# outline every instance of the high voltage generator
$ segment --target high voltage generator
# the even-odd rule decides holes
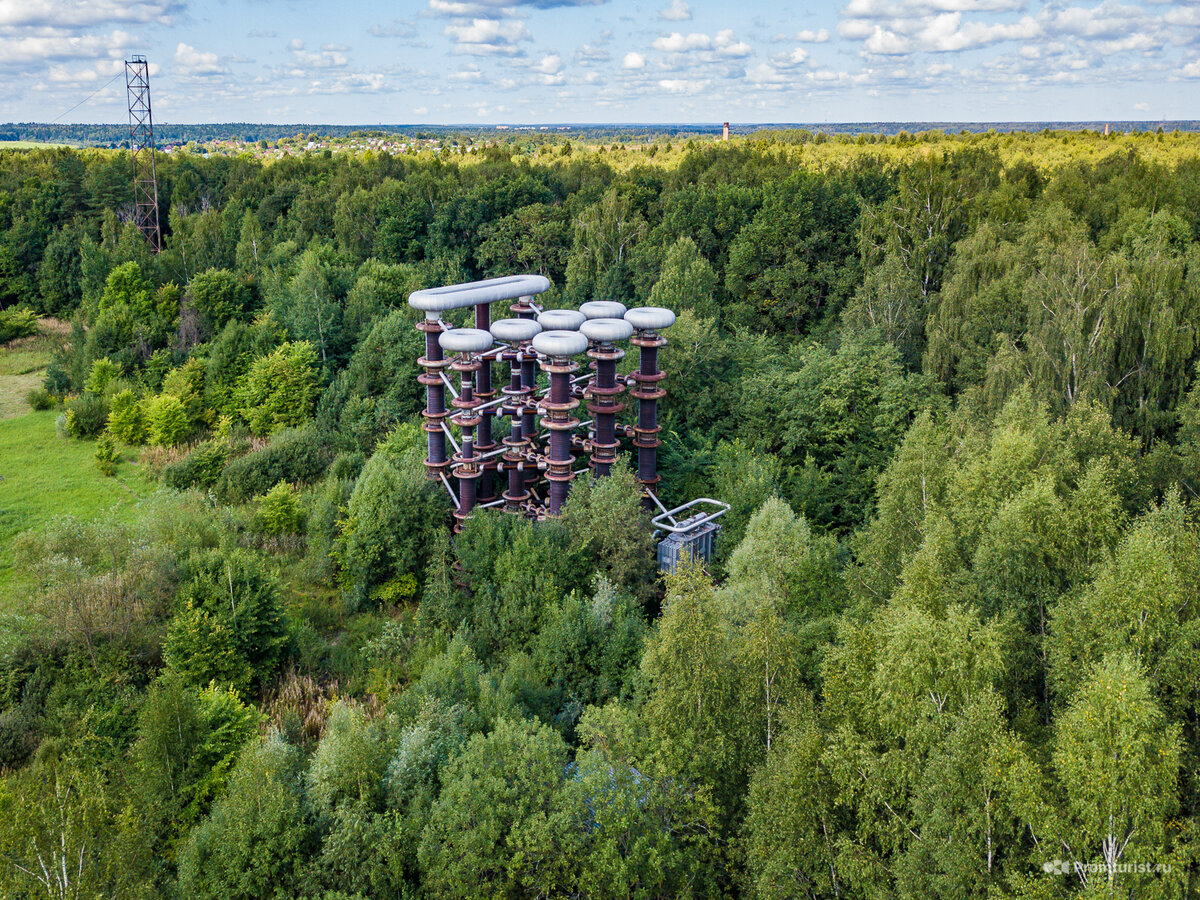
[[[606,477],[625,442],[636,452],[636,477],[657,534],[664,534],[657,551],[660,568],[673,572],[681,559],[690,557],[703,564],[710,558],[720,526],[715,520],[730,509],[727,503],[703,497],[669,510],[658,497],[657,449],[660,445],[657,406],[667,393],[662,384],[667,375],[658,368],[658,350],[668,343],[661,333],[675,322],[675,313],[662,307],[628,307],[613,301],[592,301],[571,309],[544,310],[533,298],[551,287],[547,278],[536,275],[516,275],[417,291],[410,295],[408,304],[425,314],[417,326],[425,335],[425,353],[417,362],[424,372],[418,377],[426,392],[423,427],[427,435],[426,469],[430,478],[442,483],[453,501],[456,532],[477,508],[494,508],[540,521],[560,514],[576,476]],[[455,328],[442,319],[443,312],[474,308],[474,328]],[[628,376],[616,372],[627,342],[638,350],[638,365]],[[511,317],[492,322],[491,305],[508,300]],[[508,419],[510,432],[498,444],[493,435],[496,418]],[[493,378],[495,366],[507,367],[508,383],[497,390]],[[624,394],[636,402],[636,414],[623,422]],[[580,356],[590,359],[582,375]],[[590,418],[579,419],[581,406]]]

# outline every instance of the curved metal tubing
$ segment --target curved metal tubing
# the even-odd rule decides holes
[[[549,280],[545,276],[525,274],[489,279],[416,291],[409,295],[408,302],[414,308],[428,313],[492,303],[504,300],[511,300],[543,292],[550,288]]]

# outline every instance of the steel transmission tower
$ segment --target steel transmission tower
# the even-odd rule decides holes
[[[161,235],[160,231],[154,143],[148,63],[144,55],[135,55],[125,63],[128,99],[130,142],[134,179],[134,221],[156,254],[161,250]]]

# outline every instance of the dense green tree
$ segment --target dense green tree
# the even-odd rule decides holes
[[[694,241],[686,236],[681,236],[667,252],[659,277],[650,293],[649,300],[651,305],[663,306],[674,310],[691,309],[700,317],[714,317],[720,312],[714,296],[718,286],[718,278],[712,266],[699,252]]]
[[[204,335],[214,334],[221,331],[229,321],[242,315],[250,306],[251,298],[249,288],[230,270],[210,269],[196,275],[189,281],[184,301],[199,315],[204,326]]]
[[[846,829],[845,812],[837,803],[837,787],[821,763],[826,741],[811,703],[795,705],[786,715],[781,738],[771,749],[763,766],[756,771],[749,788],[747,817],[745,826],[747,862],[745,877],[751,896],[762,898],[822,897],[836,896],[846,889],[845,875],[838,872],[838,835]]]
[[[648,517],[642,506],[641,490],[626,462],[621,459],[612,469],[610,476],[602,479],[581,478],[576,481],[562,514],[562,521],[568,531],[575,551],[602,576],[618,588],[643,598],[648,596],[654,584],[654,546]]]
[[[1083,886],[1103,885],[1110,893],[1121,888],[1132,890],[1161,888],[1160,897],[1169,895],[1152,874],[1123,872],[1119,865],[1126,860],[1162,860],[1168,858],[1170,819],[1178,804],[1176,789],[1179,763],[1179,727],[1168,723],[1136,659],[1128,652],[1108,655],[1094,668],[1056,724],[1053,760],[1062,796],[1062,808],[1052,832],[1072,862],[1099,863],[1100,872],[1079,874]]]
[[[860,204],[850,188],[834,180],[799,175],[767,192],[761,209],[730,245],[725,284],[732,298],[745,307],[751,317],[742,320],[792,333],[803,332],[828,311],[836,312],[851,294],[860,277],[854,238]]]
[[[564,891],[573,876],[572,867],[582,836],[556,805],[556,796],[562,788],[567,764],[567,748],[558,734],[546,726],[501,719],[490,734],[474,736],[462,754],[449,765],[441,793],[432,808],[419,853],[425,889],[434,897],[505,897],[523,894],[555,895]]]
[[[303,788],[303,758],[300,750],[273,733],[264,741],[246,748],[231,774],[224,794],[216,803],[209,817],[191,832],[179,858],[179,891],[188,896],[200,898],[237,898],[290,897],[302,892],[308,882],[306,859],[316,848],[316,831],[305,807]]]
[[[420,461],[411,458],[396,460],[381,452],[373,455],[362,471],[347,505],[336,552],[343,582],[355,588],[364,599],[386,585],[399,586],[398,582],[409,581],[408,596],[413,596],[426,556],[432,532],[444,526],[444,506],[433,485],[428,482]]]
[[[147,440],[152,444],[163,447],[171,447],[185,440],[191,432],[191,425],[188,419],[187,408],[176,395],[162,394],[147,399],[144,404]]]
[[[647,695],[643,713],[656,758],[665,771],[709,790],[727,824],[740,808],[748,774],[749,753],[738,709],[738,685],[728,675],[737,666],[734,645],[720,614],[711,583],[697,566],[691,565],[669,578],[662,614],[648,638],[641,665],[641,680]]]
[[[239,383],[236,394],[240,412],[255,433],[266,435],[285,427],[302,425],[311,413],[318,394],[317,356],[312,345],[302,341],[297,343],[284,343],[271,353],[254,360]]]
[[[174,672],[167,672],[151,687],[138,718],[138,735],[132,750],[133,784],[146,836],[155,843],[155,855],[161,859],[159,878],[171,871],[177,841],[206,814],[214,798],[218,796],[243,747],[255,736],[258,714],[240,700],[236,692],[215,687],[198,690]]]
[[[241,690],[272,674],[280,659],[286,638],[284,613],[278,585],[270,575],[262,571],[253,557],[243,552],[226,553],[215,551],[196,556],[188,565],[189,576],[178,591],[175,601],[177,612],[168,629],[163,651],[168,666],[183,675],[193,684],[207,684],[211,681]]]

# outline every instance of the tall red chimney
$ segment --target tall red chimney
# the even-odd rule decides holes
[[[728,142],[729,138],[729,123],[724,121],[723,126],[723,140]]]

